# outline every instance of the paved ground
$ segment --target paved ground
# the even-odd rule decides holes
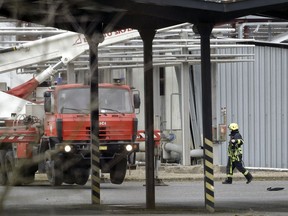
[[[158,178],[165,181],[182,180],[203,180],[203,166],[200,165],[190,166],[173,165],[169,164],[162,164],[155,176],[157,175]],[[252,168],[248,168],[251,172],[255,180],[288,180],[288,169],[266,169]],[[141,181],[145,179],[145,166],[139,166],[134,170],[128,170],[127,172],[125,181]],[[225,171],[225,167],[215,166],[214,169],[214,180],[219,181],[224,180],[226,177]],[[233,177],[234,180],[244,180],[243,175],[236,170]],[[46,174],[40,174],[36,175],[36,180],[47,180]],[[104,174],[105,178],[109,179],[109,174]]]
[[[145,187],[142,186],[145,179],[145,167],[139,167],[135,170],[128,170],[124,185],[101,184],[103,205],[91,205],[91,181],[84,187],[74,185],[70,186],[64,185],[57,188],[51,188],[47,181],[46,175],[40,174],[36,174],[36,181],[34,185],[25,186],[13,189],[14,193],[10,193],[11,198],[9,202],[6,200],[4,204],[5,208],[4,212],[0,211],[0,215],[22,215],[38,215],[51,215],[55,216],[66,215],[74,216],[91,215],[112,215],[114,214],[123,215],[210,215],[205,209],[204,204],[203,166],[182,166],[162,165],[158,173],[158,178],[169,185],[169,187],[156,187],[156,196],[157,205],[156,209],[146,209],[145,203]],[[233,185],[222,185],[221,181],[225,179],[225,167],[215,167],[214,171],[215,187],[215,203],[218,210],[212,215],[257,216],[287,215],[288,209],[287,203],[288,175],[288,170],[274,170],[265,171],[257,169],[250,169],[254,177],[253,183],[245,185],[245,179],[241,173],[235,173]],[[280,184],[285,185],[285,189],[280,192],[269,192],[265,189],[269,186],[275,187]],[[121,196],[125,196],[127,203],[122,204]],[[79,197],[85,197],[86,201],[79,203]],[[191,182],[193,185],[193,193],[191,193]],[[135,204],[128,204],[132,199]],[[175,194],[171,198],[167,194]],[[3,195],[3,186],[0,193]],[[61,202],[67,202],[62,206]],[[29,199],[33,200],[32,205]],[[108,174],[104,176],[108,179]]]
[[[158,178],[166,180],[177,180],[181,179],[190,180],[203,180],[203,166],[199,165],[194,166],[168,165],[163,164],[160,168],[158,174]],[[248,168],[253,175],[255,179],[260,180],[264,180],[283,179],[288,180],[288,169],[272,169]],[[127,172],[126,180],[130,180],[145,179],[145,167],[139,167],[135,170],[132,170]],[[214,177],[215,181],[222,180],[226,178],[226,174],[225,173],[226,167],[220,166],[214,166]],[[234,178],[235,180],[244,179],[243,175],[236,170],[235,169]]]
[[[70,185],[65,185],[57,187],[51,187],[46,180],[33,183],[32,185],[9,188],[9,192],[6,196],[1,215],[25,216],[68,215],[72,216],[93,215],[195,215],[211,215],[204,207],[204,188],[203,180],[198,181],[169,181],[167,186],[163,186],[155,187],[155,209],[147,209],[145,205],[146,197],[145,195],[146,189],[143,185],[143,181],[127,181],[120,185],[114,185],[110,183],[101,184],[101,205],[91,205],[91,181],[84,186]],[[272,215],[283,216],[287,216],[288,208],[287,202],[288,198],[287,187],[288,189],[288,181],[285,180],[261,181],[256,180],[247,185],[244,181],[236,181],[231,185],[223,185],[220,180],[215,182],[215,211],[212,215],[223,216],[233,215],[236,216],[268,216]],[[283,190],[277,191],[268,191],[267,187],[274,187],[279,186],[283,187]],[[2,194],[6,187],[1,186],[0,193]]]

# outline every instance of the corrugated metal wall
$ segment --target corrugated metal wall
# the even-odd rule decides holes
[[[221,107],[227,107],[227,123],[234,122],[238,123],[245,142],[243,149],[243,159],[245,166],[258,167],[288,168],[288,74],[288,49],[261,45],[261,46],[256,45],[255,49],[251,48],[251,53],[255,51],[255,62],[227,63],[221,64],[217,64],[217,100],[216,104],[217,114],[217,121],[221,124]],[[227,142],[222,144],[219,153],[221,164],[226,165],[227,159]],[[229,49],[222,49],[217,52],[221,53],[233,53],[233,48]]]

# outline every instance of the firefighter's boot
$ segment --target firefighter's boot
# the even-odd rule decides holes
[[[247,180],[246,184],[248,184],[252,181],[253,177],[249,171],[245,176],[245,177]]]
[[[225,179],[226,180],[221,183],[223,184],[232,184],[232,177],[228,177]]]

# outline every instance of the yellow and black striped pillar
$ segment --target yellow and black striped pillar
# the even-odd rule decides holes
[[[214,174],[213,169],[213,151],[212,132],[212,102],[211,71],[210,45],[210,37],[213,27],[213,23],[198,23],[195,27],[199,32],[201,36],[201,74],[202,96],[202,114],[203,124],[204,162],[204,171],[205,177],[204,175],[205,199],[205,205],[206,209],[210,212],[214,212],[214,182],[213,178]]]
[[[210,140],[206,138],[204,140],[204,174],[205,198],[205,205],[206,209],[210,212],[214,212],[215,211],[214,206],[214,177],[213,158],[213,142]]]
[[[93,145],[92,143],[91,160],[91,176],[92,198],[92,204],[99,204],[101,203],[100,198],[100,179],[101,181],[100,174],[100,156],[99,149],[98,145],[95,145],[96,142],[98,142],[97,139],[98,138],[94,135],[92,135],[92,140],[95,139],[95,141],[92,141]]]
[[[101,201],[100,196],[100,156],[99,145],[100,147],[98,136],[99,138],[99,111],[98,100],[99,102],[98,95],[99,91],[98,90],[98,48],[97,37],[96,39],[92,37],[87,36],[87,42],[88,40],[90,50],[89,50],[91,78],[90,89],[91,119],[91,134],[90,132],[91,138],[91,186],[92,191],[91,195],[92,199],[92,204],[100,204]]]

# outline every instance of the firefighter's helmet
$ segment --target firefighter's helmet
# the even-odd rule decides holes
[[[230,123],[228,127],[229,129],[233,131],[234,130],[238,130],[239,128],[238,124],[236,123]]]

